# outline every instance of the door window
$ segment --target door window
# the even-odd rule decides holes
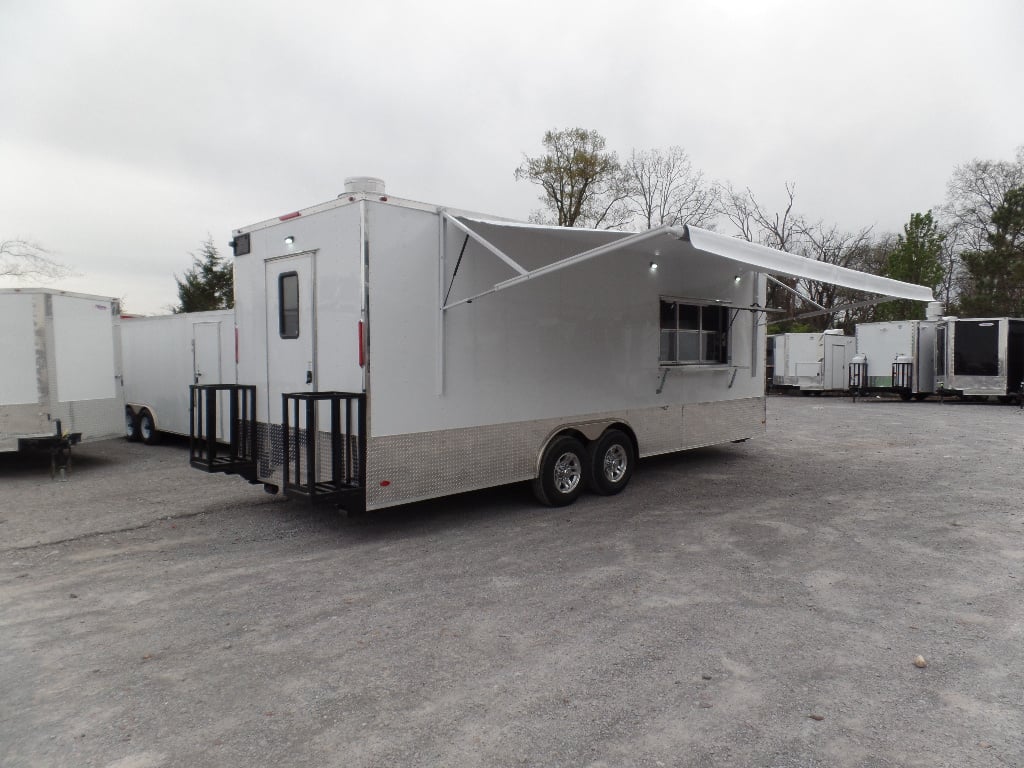
[[[297,272],[289,272],[280,274],[278,280],[279,298],[279,333],[281,338],[286,339],[298,338],[300,330],[299,317],[299,278]]]

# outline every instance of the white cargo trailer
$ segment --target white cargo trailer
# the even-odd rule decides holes
[[[922,400],[935,391],[935,341],[937,320],[905,320],[857,324],[855,329],[856,355],[852,361],[849,388],[854,395],[875,392],[894,392],[904,400]]]
[[[1004,318],[945,318],[936,327],[935,388],[940,394],[967,397],[983,397],[994,396],[1004,401],[1019,401],[1024,393],[1024,319]]]
[[[235,327],[233,309],[159,316],[123,318],[121,326],[125,403],[125,432],[128,438],[150,444],[157,442],[162,433],[190,435],[190,407],[189,386],[196,384],[235,384]],[[217,432],[221,438],[225,433],[226,411],[221,411]]]
[[[120,318],[119,303],[116,299],[43,288],[12,288],[0,290],[0,451],[9,452],[35,445],[61,451],[77,443],[121,435],[123,406],[119,328]]]
[[[585,486],[600,494],[618,493],[628,482],[637,457],[748,439],[765,432],[765,289],[767,273],[827,281],[865,291],[929,301],[928,289],[828,265],[692,227],[664,226],[638,234],[529,225],[392,197],[378,179],[351,179],[340,198],[234,231],[235,318],[239,336],[238,385],[193,387],[191,463],[200,469],[238,474],[273,491],[331,501],[349,509],[374,509],[517,481],[531,481],[540,500],[555,506],[572,502]],[[212,427],[225,407],[231,408],[228,440],[217,441]],[[227,391],[229,405],[215,399]]]
[[[840,330],[829,330],[824,332],[790,333],[774,334],[767,339],[772,348],[773,370],[772,386],[777,389],[795,389],[805,394],[838,391],[843,391],[847,389],[849,363],[854,353],[854,337],[847,336]]]

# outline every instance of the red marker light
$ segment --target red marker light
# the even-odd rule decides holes
[[[292,219],[300,216],[302,214],[297,211],[291,213],[280,216],[279,219],[280,221],[284,221]]]
[[[359,321],[357,326],[358,332],[358,363],[361,368],[365,366],[364,332],[364,326],[363,321]]]
[[[380,482],[380,486],[382,487],[386,487],[390,485],[391,484],[389,480],[384,480]]]

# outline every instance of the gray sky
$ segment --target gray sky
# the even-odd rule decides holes
[[[617,152],[681,145],[709,178],[749,187],[770,206],[781,202],[784,182],[796,181],[799,211],[850,229],[874,225],[877,231],[898,231],[911,214],[940,204],[954,166],[976,158],[1010,160],[1024,140],[1024,4],[1018,0],[698,1],[632,2],[409,2],[185,0],[0,0],[0,238],[36,239],[81,274],[54,287],[124,297],[128,311],[159,314],[178,300],[173,275],[183,273],[209,233],[225,255],[232,229],[336,197],[348,175],[380,175],[393,195],[524,219],[538,206],[538,189],[512,176],[524,153],[539,154],[544,130],[577,126],[599,130]]]

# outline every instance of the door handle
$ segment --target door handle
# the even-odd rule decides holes
[[[307,370],[306,375],[306,379],[305,383],[308,384],[312,384],[313,380],[313,375],[312,370]]]

